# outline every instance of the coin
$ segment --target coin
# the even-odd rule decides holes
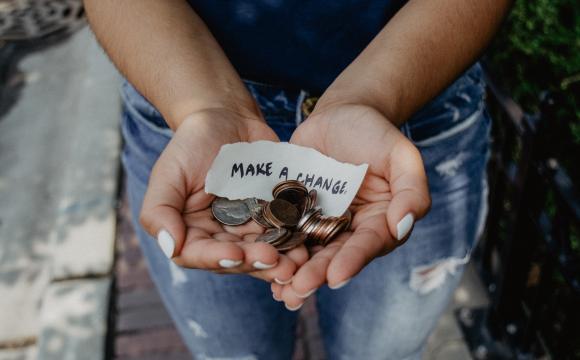
[[[287,251],[295,248],[301,245],[306,241],[307,237],[306,233],[300,232],[294,232],[285,242],[280,245],[276,246],[277,251]]]
[[[297,225],[298,230],[303,231],[305,226],[312,218],[317,216],[321,214],[321,209],[317,207],[310,209],[306,211],[304,215],[302,216]]]
[[[338,236],[341,232],[348,231],[352,220],[352,214],[347,210],[341,217],[324,216],[321,208],[316,206],[317,200],[317,190],[308,191],[302,182],[294,180],[287,180],[277,184],[272,191],[274,199],[270,203],[253,197],[241,200],[229,200],[225,198],[216,198],[212,203],[212,212],[215,218],[224,225],[242,225],[250,219],[267,229],[265,233],[257,237],[256,242],[265,242],[275,247],[280,252],[287,251],[303,244],[308,246],[319,245],[325,246]]]
[[[265,218],[275,226],[292,227],[296,226],[300,218],[300,213],[298,209],[291,203],[285,200],[281,199],[275,199],[267,204],[264,212]]]
[[[313,189],[308,192],[308,198],[307,205],[304,210],[305,211],[309,210],[315,206],[317,202],[317,191],[314,189]]]
[[[324,230],[319,239],[319,243],[324,246],[325,246],[334,239],[337,235],[345,230],[345,225],[348,225],[348,220],[343,217],[332,217],[327,219],[326,218],[327,224]]]
[[[263,215],[263,208],[267,202],[254,198],[249,198],[244,200],[250,212],[252,220],[261,226],[267,228],[274,227],[266,220]]]
[[[343,214],[341,217],[342,218],[344,218],[346,222],[345,229],[345,230],[349,230],[352,220],[352,214],[350,210],[348,208]]]
[[[272,193],[272,194],[274,198],[278,197],[278,193],[283,190],[289,188],[299,189],[307,193],[307,190],[303,183],[297,180],[286,180],[279,183],[273,188]]]
[[[268,230],[264,233],[259,236],[258,237],[255,241],[256,242],[265,242],[269,244],[276,244],[280,242],[280,240],[285,240],[285,238],[289,235],[289,231],[287,229],[283,228],[276,228],[274,229],[270,229]]]
[[[216,198],[212,203],[211,207],[213,216],[221,223],[225,225],[230,225],[232,226],[244,224],[249,220],[251,216],[250,211],[243,200],[230,200],[226,198]]]
[[[298,189],[292,188],[288,188],[281,191],[277,194],[276,199],[281,199],[287,201],[295,206],[301,214],[304,210],[308,199],[308,193]]]

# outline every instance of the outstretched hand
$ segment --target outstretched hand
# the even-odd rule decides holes
[[[290,279],[298,267],[307,260],[308,254],[303,246],[280,256],[274,247],[268,244],[254,241],[263,230],[260,226],[252,222],[239,226],[224,226],[213,218],[210,207],[214,197],[205,193],[204,188],[206,174],[222,145],[241,141],[248,142],[260,140],[279,141],[274,132],[260,119],[251,119],[243,118],[238,114],[220,109],[194,113],[182,122],[153,168],[141,211],[140,220],[146,231],[157,238],[163,252],[177,264],[189,268],[203,269],[221,273],[247,273],[270,282],[284,283]]]
[[[326,282],[332,288],[340,288],[375,258],[387,254],[407,239],[416,220],[424,216],[430,207],[430,198],[425,171],[419,151],[403,134],[380,113],[372,108],[360,105],[337,105],[313,114],[297,128],[290,141],[296,144],[313,148],[337,160],[356,164],[369,163],[368,172],[350,208],[353,216],[350,231],[342,234],[325,248],[317,247],[310,259],[299,268],[290,285],[271,284],[274,297],[285,302],[289,309],[298,309],[306,298]]]

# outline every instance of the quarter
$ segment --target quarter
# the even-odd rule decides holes
[[[221,224],[233,226],[244,224],[249,220],[251,216],[250,211],[243,200],[230,200],[226,198],[216,198],[212,203],[211,207],[213,215]]]

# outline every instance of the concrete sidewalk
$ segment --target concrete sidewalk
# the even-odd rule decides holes
[[[103,359],[106,325],[113,258],[117,181],[120,140],[118,128],[120,105],[118,93],[119,77],[94,40],[86,27],[67,40],[39,52],[32,53],[23,58],[19,65],[24,86],[15,105],[0,120],[0,295],[0,359]]]

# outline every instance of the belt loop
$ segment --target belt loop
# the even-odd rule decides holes
[[[302,108],[303,108],[304,101],[308,95],[308,93],[304,90],[300,90],[300,93],[297,100],[296,109],[296,113],[295,118],[296,126],[300,125],[303,121],[304,120],[303,116],[303,112]]]
[[[412,137],[411,136],[410,125],[409,127],[408,121],[404,123],[400,129],[403,134],[410,140],[413,141]]]
[[[310,96],[303,100],[301,107],[302,113],[303,116],[307,118],[313,111],[319,99],[319,97],[315,96]]]

